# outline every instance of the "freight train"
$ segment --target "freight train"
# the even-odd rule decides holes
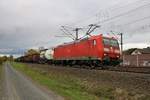
[[[91,36],[83,39],[60,45],[59,45],[52,49],[46,49],[41,51],[39,55],[32,55],[32,57],[26,57],[26,56],[18,58],[17,61],[28,62],[45,63],[59,65],[71,65],[69,66],[78,65],[86,65],[91,67],[92,68],[96,67],[100,67],[104,65],[118,65],[120,62],[120,50],[118,40],[112,37],[106,37],[101,34],[99,35]]]

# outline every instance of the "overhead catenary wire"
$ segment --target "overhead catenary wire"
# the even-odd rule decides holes
[[[129,23],[121,24],[116,25],[118,28],[124,28],[124,30],[126,26],[130,27],[128,26],[139,22],[142,21],[149,19],[150,19],[150,16],[147,16],[145,17],[131,21]],[[150,27],[150,23],[148,26]],[[113,26],[115,27],[115,25]],[[147,25],[146,24],[146,26],[147,26]],[[143,25],[143,27],[144,27],[144,26]]]
[[[119,7],[117,6],[119,5],[124,3],[125,2],[120,2],[116,4],[111,6],[112,7],[104,8],[100,10],[94,14],[86,18],[84,18],[72,23],[69,25],[74,26],[78,24],[78,23],[82,23],[86,21],[95,17],[97,17],[98,13],[99,15],[100,13],[105,11],[106,10],[110,10],[108,9],[114,10],[126,7],[133,4],[139,3],[140,1],[144,1],[142,0],[137,0],[134,2],[132,2]]]
[[[74,38],[71,34],[71,36],[63,30],[61,28],[61,31],[65,34],[60,36],[61,35],[58,36],[54,36],[57,37],[68,37],[74,40]]]
[[[118,9],[124,8],[130,5],[134,5],[132,4],[136,5],[136,3],[140,3],[139,2],[144,0],[136,0],[135,2],[129,3],[124,5],[120,7],[117,6],[121,3],[117,3],[117,4],[103,10],[103,9],[99,11],[93,15],[87,18],[82,19],[75,22],[69,25],[74,26],[78,24],[78,23],[82,23],[86,21],[95,17],[97,17],[98,14],[101,14],[101,12],[105,12],[107,10],[111,9],[111,11]],[[85,27],[87,26],[82,26]]]
[[[141,8],[146,7],[150,5],[150,3],[147,2],[147,3],[141,6],[139,6],[124,13],[122,13],[118,15],[111,17],[107,19],[96,22],[95,24],[101,25],[104,26],[102,24],[113,20],[123,16],[126,16],[131,13],[141,9]],[[128,4],[129,5],[135,4],[138,3],[140,3],[138,2],[142,0],[137,0],[138,1]],[[125,8],[127,6],[121,6],[123,7],[119,7],[121,8]],[[85,25],[84,27],[86,27]]]
[[[132,21],[128,23],[122,25],[127,25],[135,23],[148,19],[150,19],[150,16],[146,16],[146,17]]]
[[[94,24],[101,24],[115,19],[121,17],[125,15],[129,15],[128,14],[138,10],[139,9],[144,8],[142,7],[150,6],[150,3],[143,5],[139,7],[137,7],[124,13],[122,13],[118,15],[112,17],[108,19],[101,21],[100,21]]]
[[[69,36],[70,35],[73,39],[74,37],[74,35],[65,28],[65,26],[61,26],[64,33]]]
[[[123,16],[127,16],[127,15],[140,9],[144,7],[146,7],[150,5],[150,2],[141,6],[136,7],[128,11],[125,11],[125,12],[115,16],[113,16],[107,19],[96,22],[95,25],[101,25],[104,26],[102,24],[110,21],[118,18]],[[145,17],[145,18],[140,19],[130,22],[126,24],[123,25],[126,25],[131,24],[141,20],[143,20],[149,17]],[[94,27],[92,31],[91,28],[93,27],[90,27],[86,33],[87,34],[91,33],[94,29],[95,31],[96,26],[95,29]],[[129,5],[134,4],[142,0],[136,0],[138,1],[128,4]],[[126,6],[123,6],[119,8],[123,8]],[[77,32],[76,35],[76,40],[78,37],[77,36]],[[68,28],[73,28],[69,26],[68,26]],[[85,25],[84,29],[86,27]],[[114,7],[114,9],[115,9],[115,8]],[[66,25],[66,27],[67,27],[67,26]],[[76,27],[76,29],[77,29],[77,28]]]

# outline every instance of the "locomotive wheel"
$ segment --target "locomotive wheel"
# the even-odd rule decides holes
[[[103,60],[103,65],[110,65],[110,57],[109,56],[105,56]]]
[[[92,61],[89,61],[89,65],[90,69],[94,69],[95,68],[95,64],[94,61],[90,60]]]

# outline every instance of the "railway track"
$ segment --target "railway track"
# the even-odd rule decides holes
[[[150,74],[150,67],[139,67],[125,66],[116,66],[118,67],[110,66],[106,66],[102,68],[103,67],[91,68],[87,66],[80,66],[76,65],[71,67],[76,68],[80,68],[92,70],[103,70],[110,71],[123,72],[139,73],[148,74]],[[63,67],[65,67],[64,65]]]
[[[124,67],[121,66],[117,67],[113,67],[107,70],[112,71],[125,72],[139,73],[150,74],[150,67],[138,67],[126,66],[122,66]]]
[[[109,71],[124,72],[138,73],[149,74],[150,74],[150,67],[140,67],[126,66],[116,66],[118,67],[110,66],[105,66],[104,68],[104,66],[93,68],[88,67],[90,66],[83,65],[85,66],[81,65],[83,66],[77,65],[70,66],[68,65],[69,66],[63,65],[53,65],[51,66],[61,67],[65,67],[78,68],[82,69],[95,70],[102,70]],[[50,64],[45,64],[48,65]]]
[[[79,68],[93,70],[103,70],[110,71],[123,72],[139,73],[148,74],[150,74],[150,67],[139,67],[125,66],[116,66],[118,67],[111,66],[99,67],[95,68],[91,68],[87,66],[83,66],[75,65],[71,67],[75,68]],[[67,66],[62,66],[65,67]]]
[[[93,70],[91,69],[98,70],[102,70],[111,71],[122,72],[126,72],[137,73],[150,74],[150,67],[140,67],[126,66],[116,66],[118,67],[110,66],[100,67],[94,68],[90,68],[87,66],[78,66],[76,65],[71,67],[78,68],[90,69]]]

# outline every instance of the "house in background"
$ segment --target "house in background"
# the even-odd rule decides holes
[[[134,48],[124,51],[123,60],[123,64],[126,66],[138,66],[136,67],[141,66],[150,66],[150,47],[148,47],[146,48],[141,49],[135,48]]]

